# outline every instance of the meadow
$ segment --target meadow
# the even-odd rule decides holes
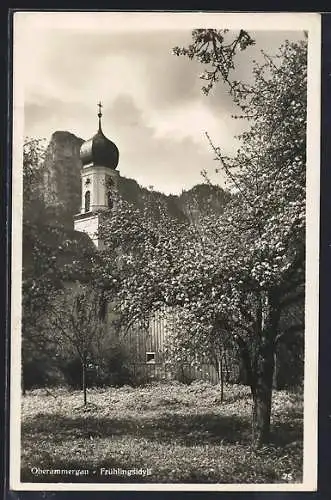
[[[251,422],[251,400],[248,387],[239,385],[226,385],[222,404],[219,386],[200,381],[187,385],[176,383],[154,383],[135,388],[127,386],[92,389],[88,390],[88,403],[84,408],[82,392],[63,388],[30,390],[22,398],[22,426],[21,479],[25,482],[108,482],[195,483],[290,483],[302,481],[303,438],[303,396],[301,392],[274,391],[272,413],[272,428],[270,444],[260,449],[253,449],[250,442]],[[37,469],[82,469],[90,471],[86,476],[35,474]],[[136,469],[149,470],[148,475],[114,473],[105,476],[100,472],[102,468],[109,470],[129,470]]]

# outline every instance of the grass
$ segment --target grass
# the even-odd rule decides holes
[[[153,384],[139,388],[124,387],[89,390],[88,404],[84,409],[81,392],[60,388],[50,393],[42,389],[28,391],[22,402],[22,460],[21,477],[23,482],[67,482],[142,482],[165,483],[169,482],[192,483],[260,483],[302,482],[302,426],[303,414],[302,395],[285,391],[276,391],[273,400],[272,432],[270,446],[255,451],[250,445],[250,433],[251,401],[248,388],[237,385],[226,386],[224,403],[220,403],[219,387],[202,382],[196,382],[189,386],[176,383]],[[30,472],[33,467],[44,469],[86,469],[90,472],[85,476],[52,475],[37,475]],[[122,475],[113,474],[105,476],[100,474],[101,467],[108,469],[149,469],[149,475],[142,476],[134,473]]]

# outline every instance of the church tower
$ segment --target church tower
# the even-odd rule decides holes
[[[74,217],[74,230],[87,233],[94,243],[97,249],[102,249],[103,244],[98,234],[100,222],[100,211],[106,210],[113,207],[113,195],[117,188],[118,179],[119,175],[116,169],[119,159],[119,151],[115,144],[104,136],[101,125],[102,109],[101,103],[98,103],[99,110],[98,114],[99,124],[98,132],[90,139],[82,144],[80,151],[80,156],[82,163],[81,177],[82,187],[81,209],[79,214]]]

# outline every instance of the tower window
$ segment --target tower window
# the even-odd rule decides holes
[[[90,210],[90,191],[86,191],[85,196],[85,212],[89,212]]]

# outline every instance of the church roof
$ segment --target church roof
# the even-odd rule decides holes
[[[80,157],[83,165],[93,164],[95,166],[107,167],[115,170],[118,164],[119,158],[119,152],[117,146],[102,133],[101,120],[102,115],[101,110],[101,104],[98,105],[100,109],[98,114],[99,120],[99,128],[97,133],[90,139],[83,143],[80,149]]]

